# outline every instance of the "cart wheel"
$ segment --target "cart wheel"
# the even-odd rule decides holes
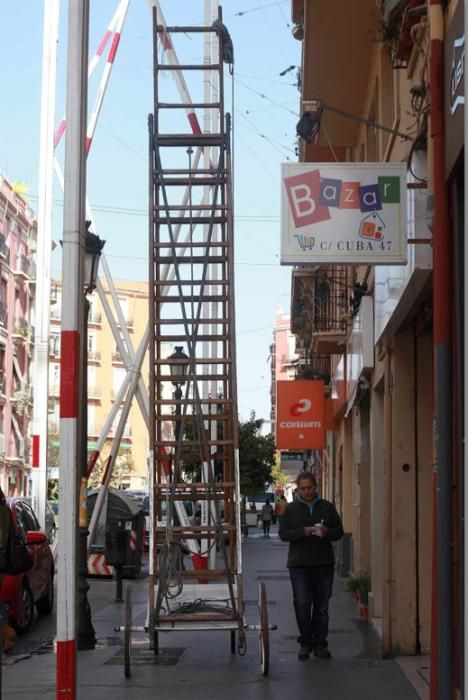
[[[126,589],[125,604],[125,618],[124,641],[124,671],[126,679],[131,677],[131,638],[132,616],[132,604],[131,587],[128,585]]]
[[[260,623],[259,621],[260,630],[259,633],[260,659],[262,673],[263,676],[267,676],[269,672],[269,634],[268,615],[266,591],[266,587],[264,582],[259,583],[259,603],[258,601]]]
[[[234,630],[231,630],[230,633],[230,649],[232,654],[235,654],[236,652],[236,634]]]

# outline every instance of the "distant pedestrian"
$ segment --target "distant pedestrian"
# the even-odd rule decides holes
[[[271,523],[273,518],[273,507],[270,503],[270,499],[267,499],[264,506],[262,507],[261,514],[261,518],[263,526],[263,531],[264,537],[269,537]]]
[[[287,501],[284,495],[281,495],[275,506],[276,517],[278,522],[278,525],[280,525],[282,516],[283,516],[287,506]]]
[[[298,655],[298,660],[307,660],[312,652],[317,657],[324,659],[332,658],[328,646],[328,607],[332,592],[334,569],[334,557],[332,542],[341,539],[344,533],[341,520],[333,504],[321,498],[317,491],[317,483],[314,475],[309,472],[302,472],[296,477],[297,497],[292,503],[288,504],[281,519],[279,535],[283,541],[289,542],[288,565],[293,592],[293,597],[296,619],[300,634],[299,638],[300,648]]]

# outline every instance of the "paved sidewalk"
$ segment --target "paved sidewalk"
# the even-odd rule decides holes
[[[331,609],[329,644],[334,658],[330,660],[311,659],[302,663],[297,660],[297,635],[292,606],[289,578],[285,566],[287,546],[278,539],[275,528],[269,540],[255,532],[244,541],[244,596],[247,623],[258,623],[257,602],[259,581],[266,581],[269,604],[270,623],[278,625],[278,630],[271,632],[270,676],[264,679],[260,672],[257,636],[255,632],[247,632],[248,649],[246,656],[231,655],[229,636],[226,632],[160,634],[161,655],[155,658],[148,650],[148,636],[143,633],[134,635],[132,650],[134,660],[131,679],[124,679],[121,635],[114,632],[114,626],[123,623],[123,606],[112,602],[92,617],[99,641],[98,647],[94,651],[80,652],[78,656],[78,696],[80,700],[96,697],[102,700],[144,700],[148,698],[162,700],[210,700],[215,697],[225,700],[281,700],[287,698],[315,700],[418,700],[419,696],[396,661],[379,659],[377,640],[369,625],[360,619],[342,582],[336,580]],[[55,699],[55,655],[50,651],[3,668],[3,697],[8,699],[49,700]],[[147,581],[138,581],[134,586],[134,624],[144,624],[146,612]]]

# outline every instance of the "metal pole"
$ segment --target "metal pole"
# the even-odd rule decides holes
[[[391,358],[391,350],[387,345],[385,349],[384,370],[384,479],[384,493],[383,516],[384,521],[383,574],[382,653],[384,658],[390,656],[392,652],[392,535],[393,528],[392,515],[393,510],[392,505],[393,498],[392,479],[392,466],[393,462],[392,439],[393,430],[392,417],[392,394],[391,375],[392,371]]]
[[[181,424],[180,420],[181,414],[181,404],[179,403],[182,399],[183,393],[181,387],[177,383],[174,393],[174,399],[178,402],[175,406],[175,414],[176,418],[174,428],[175,439],[178,443],[180,439]]]
[[[51,257],[53,173],[54,151],[55,92],[59,14],[59,0],[44,0],[44,15],[41,105],[39,185],[36,275],[35,339],[33,357],[33,373],[32,380],[34,391],[32,434],[32,504],[42,529],[45,530],[45,521],[47,490],[48,397],[49,335],[50,301],[51,278],[50,271]]]
[[[68,126],[65,149],[65,169],[63,247],[63,298],[61,338],[60,415],[60,461],[59,506],[61,514],[60,535],[58,546],[56,693],[57,700],[76,700],[76,606],[78,541],[77,516],[81,436],[82,407],[80,393],[82,339],[80,334],[83,321],[86,168],[85,150],[87,101],[87,68],[89,13],[89,0],[70,0],[68,21],[67,92],[67,111]]]
[[[452,307],[450,279],[451,273],[451,245],[449,234],[448,202],[445,177],[444,90],[443,66],[444,48],[444,9],[442,0],[430,0],[430,29],[431,43],[430,66],[430,125],[433,148],[433,186],[435,199],[433,233],[433,283],[435,384],[437,503],[436,512],[437,534],[437,577],[433,583],[432,604],[432,614],[437,616],[436,635],[431,644],[431,699],[448,700],[453,697],[453,598],[452,583],[453,577],[452,558],[452,422],[451,311]]]
[[[463,543],[464,553],[463,580],[464,584],[463,595],[462,618],[464,622],[462,656],[464,660],[462,664],[462,697],[467,697],[468,651],[468,622],[467,618],[468,594],[468,577],[467,573],[468,565],[468,531],[467,527],[468,507],[468,480],[465,469],[468,464],[468,411],[467,407],[468,387],[468,354],[465,350],[468,346],[468,282],[467,278],[468,264],[468,257],[466,241],[466,233],[468,229],[468,209],[466,205],[468,201],[468,160],[465,155],[464,164],[464,247],[463,252],[464,256],[463,269],[464,299],[464,342],[463,346],[464,364],[464,379],[463,406],[464,424],[463,429],[464,445],[462,470],[463,476]],[[465,92],[465,104],[464,108],[465,130],[465,143],[467,142],[468,128],[468,113],[465,108],[468,103],[468,81],[464,81]],[[468,0],[464,2],[464,36],[467,37],[468,25]]]
[[[87,595],[89,588],[87,580],[87,552],[88,514],[86,505],[87,485],[88,476],[87,472],[88,410],[88,381],[87,374],[88,370],[87,355],[88,320],[90,308],[90,303],[85,295],[85,304],[83,330],[83,335],[85,346],[83,357],[82,403],[82,452],[80,462],[80,496],[79,519],[79,560],[78,583],[77,620],[77,650],[95,649],[96,643],[96,637],[91,617],[91,610]]]

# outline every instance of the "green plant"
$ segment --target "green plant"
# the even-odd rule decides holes
[[[371,580],[369,572],[366,569],[348,578],[346,585],[348,591],[352,593],[357,593],[359,597],[359,600],[362,605],[368,605],[368,595],[371,589]]]

